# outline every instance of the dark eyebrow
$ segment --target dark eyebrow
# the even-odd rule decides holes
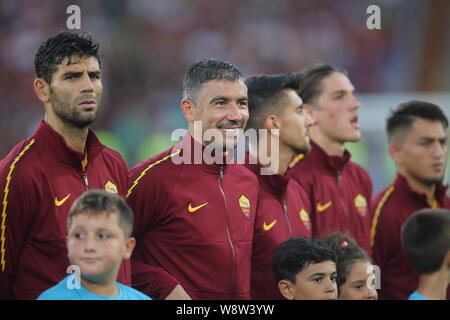
[[[229,101],[231,100],[227,97],[223,96],[216,96],[218,97],[213,97],[210,101],[210,103],[214,103],[214,102],[223,100],[224,101]]]
[[[79,72],[69,71],[62,74],[63,79],[64,78],[66,78],[70,76],[74,76],[79,77],[81,76],[83,72]]]
[[[101,72],[99,71],[90,71],[87,73],[91,76],[95,75],[96,77],[97,75],[100,76]]]

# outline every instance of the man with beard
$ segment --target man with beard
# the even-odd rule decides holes
[[[411,101],[402,104],[393,112],[387,120],[387,131],[389,142],[389,152],[397,167],[397,176],[393,184],[380,191],[374,198],[374,210],[371,234],[371,242],[374,260],[381,270],[381,281],[380,298],[389,300],[396,299],[405,300],[418,286],[418,275],[408,258],[401,244],[401,227],[410,215],[419,210],[426,208],[441,208],[450,209],[450,200],[446,195],[447,188],[442,185],[447,163],[447,145],[446,130],[448,126],[448,120],[440,108],[433,104],[421,101]],[[450,291],[446,291],[449,299]]]
[[[4,299],[34,299],[43,291],[55,285],[64,278],[70,263],[67,256],[66,241],[67,233],[66,222],[69,209],[76,198],[88,189],[101,189],[118,194],[125,198],[127,185],[127,166],[119,154],[101,144],[89,127],[97,118],[102,89],[100,62],[98,52],[99,46],[90,36],[67,32],[61,32],[42,43],[35,57],[35,72],[37,77],[34,82],[34,91],[44,105],[45,117],[34,134],[17,145],[0,163],[1,234],[0,239],[0,297]],[[131,273],[129,260],[122,263],[117,280],[127,285],[131,285]]]
[[[260,137],[256,146],[251,145],[245,166],[257,176],[260,188],[258,212],[256,216],[252,255],[251,290],[252,299],[261,300],[283,298],[276,282],[272,268],[272,257],[277,247],[284,241],[291,237],[298,236],[311,237],[311,223],[309,218],[310,204],[308,196],[296,181],[287,177],[286,172],[292,157],[296,154],[306,154],[310,149],[308,130],[312,123],[311,118],[303,112],[303,102],[297,93],[302,83],[301,78],[297,73],[272,75],[255,75],[246,79],[248,90],[250,118],[246,128],[257,130],[266,130],[268,135]],[[263,165],[260,157],[261,145],[267,145],[268,155],[277,164],[278,170],[274,172],[261,172],[264,167],[268,167],[269,163]],[[259,163],[252,164],[250,157],[257,159]],[[272,143],[272,139],[278,140],[278,146]]]
[[[233,151],[249,117],[247,90],[243,76],[235,66],[217,59],[203,59],[191,65],[184,78],[181,109],[190,127],[181,142],[156,156],[136,165],[129,173],[130,185],[127,196],[128,203],[135,213],[135,236],[137,245],[132,257],[132,286],[155,299],[250,299],[250,268],[253,231],[257,202],[258,186],[256,177],[241,165],[233,163]]]

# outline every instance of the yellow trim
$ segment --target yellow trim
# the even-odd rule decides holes
[[[85,172],[86,170],[86,169],[88,162],[88,155],[86,150],[85,155],[85,156],[82,163],[82,171]]]
[[[373,249],[374,243],[375,235],[379,217],[382,208],[389,197],[394,190],[394,186],[392,185],[384,194],[380,201],[379,202],[375,211],[374,216],[372,221],[371,234],[371,238],[370,245]]]
[[[1,250],[0,248],[1,254],[1,271],[4,272],[6,264],[5,255],[6,250],[5,249],[5,240],[6,220],[7,214],[6,209],[8,204],[7,199],[9,191],[9,186],[11,179],[12,173],[14,170],[16,164],[30,147],[36,142],[33,138],[29,143],[19,154],[14,160],[11,165],[9,172],[6,178],[6,182],[4,190],[4,196],[2,204],[3,204],[2,216],[1,229]]]
[[[146,174],[146,172],[156,165],[180,153],[181,149],[155,162],[150,164],[146,169],[142,171],[138,178],[134,181],[132,186],[129,189],[126,197],[128,198],[132,191],[138,183],[141,178]]]
[[[304,158],[304,154],[299,154],[298,156],[293,159],[289,165],[289,168],[292,169],[298,162]]]
[[[437,200],[435,199],[434,199],[432,204],[432,208],[435,209],[439,209],[440,207],[440,206]]]

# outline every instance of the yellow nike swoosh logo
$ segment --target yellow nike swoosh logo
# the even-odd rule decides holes
[[[330,201],[326,203],[327,204],[322,205],[319,203],[317,203],[317,208],[316,206],[317,211],[321,212],[327,209],[327,208],[331,206],[332,202]]]
[[[268,225],[267,226],[266,222],[263,223],[263,227],[265,231],[269,231],[275,224],[277,222],[276,218],[273,222]]]
[[[59,206],[63,205],[66,200],[70,197],[70,192],[66,197],[61,200],[58,200],[56,196],[55,199],[55,205],[59,207]]]
[[[189,204],[188,210],[191,214],[192,213],[198,210],[208,204],[208,202],[205,203],[195,207],[192,207],[192,203]]]

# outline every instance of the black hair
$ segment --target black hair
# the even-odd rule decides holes
[[[94,56],[98,61],[100,67],[99,44],[90,35],[84,34],[79,34],[74,32],[62,31],[51,37],[50,37],[41,44],[35,56],[34,64],[35,66],[35,73],[38,78],[42,78],[49,84],[51,83],[52,77],[57,68],[56,66],[61,63],[63,59],[67,57],[68,59],[67,66],[79,60],[72,60],[75,59],[80,59],[86,56]]]
[[[313,66],[301,72],[303,79],[303,84],[302,89],[298,92],[304,103],[313,104],[314,100],[321,94],[322,90],[321,84],[322,80],[334,73],[337,72],[341,73],[347,76],[347,71],[344,70],[330,64],[321,63]]]
[[[286,279],[295,284],[297,274],[312,264],[316,264],[326,261],[331,261],[336,262],[335,254],[330,247],[318,239],[302,237],[294,237],[285,241],[278,246],[274,253],[272,261],[272,267],[274,272],[275,278],[278,283],[281,280]]]
[[[411,215],[404,223],[402,227],[401,237],[402,245],[411,263],[419,274],[430,274],[439,270],[443,264],[445,256],[450,251],[450,210],[442,209],[434,209],[427,208],[418,211]]]
[[[204,83],[211,80],[216,80],[237,81],[244,78],[242,73],[232,64],[215,58],[207,58],[198,61],[191,65],[185,75],[183,82],[183,98],[196,102],[198,92]]]
[[[266,126],[264,124],[266,116],[272,113],[278,115],[279,115],[285,110],[280,110],[277,108],[277,104],[282,97],[284,97],[284,90],[288,89],[292,89],[297,92],[301,89],[302,81],[302,76],[298,73],[284,73],[286,74],[268,75],[254,75],[246,79],[246,83],[248,90],[248,106],[250,115],[251,115],[247,124],[247,128],[262,129]]]
[[[67,228],[69,230],[73,220],[73,217],[80,214],[96,215],[105,212],[109,215],[112,214],[117,214],[119,219],[119,226],[123,229],[126,236],[131,237],[132,233],[134,221],[134,215],[132,210],[121,197],[115,194],[107,192],[103,190],[97,190],[93,189],[83,193],[82,195],[75,200],[69,212],[67,220]]]
[[[410,128],[415,120],[422,119],[433,121],[440,121],[446,130],[448,126],[448,119],[440,108],[436,105],[428,102],[415,100],[414,100],[400,104],[394,111],[393,110],[387,120],[386,126],[389,142],[391,142],[398,132],[405,131]]]

